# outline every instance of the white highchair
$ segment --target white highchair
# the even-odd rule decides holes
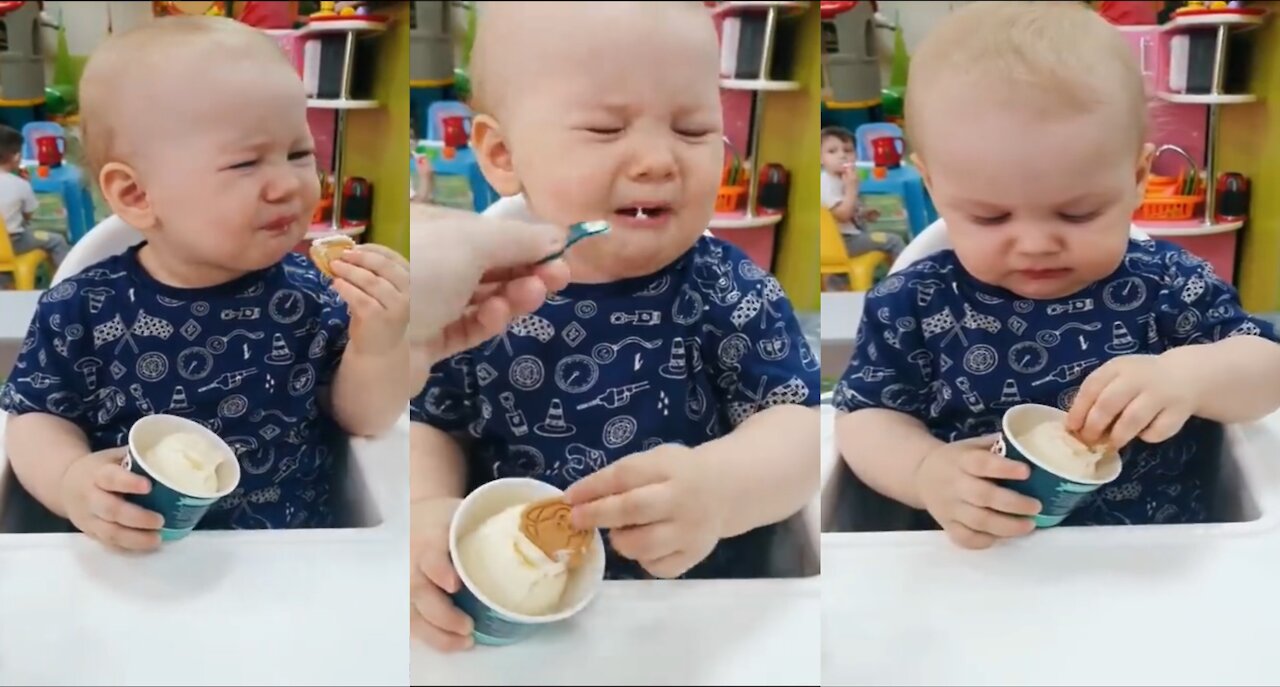
[[[122,252],[144,240],[143,235],[136,229],[117,216],[113,214],[97,224],[74,244],[66,257],[52,278],[51,286],[56,284],[94,264],[104,259]]]

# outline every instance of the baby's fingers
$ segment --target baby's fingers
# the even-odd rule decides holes
[[[982,479],[966,479],[960,486],[961,497],[965,503],[978,508],[992,510],[1015,515],[1031,516],[1040,513],[1041,505],[1037,500]]]
[[[1026,480],[1030,475],[1029,465],[1009,459],[988,451],[974,450],[963,453],[960,459],[960,467],[962,471],[974,477],[995,480]]]
[[[1109,433],[1108,442],[1117,449],[1124,447],[1142,432],[1157,416],[1162,408],[1160,404],[1151,396],[1147,394],[1142,394],[1131,400],[1115,420]]]
[[[149,493],[151,486],[149,479],[124,469],[121,465],[113,463],[104,463],[96,469],[94,475],[94,485],[103,490],[108,492],[134,494],[144,494]]]
[[[951,521],[944,524],[944,530],[953,543],[965,549],[985,549],[991,547],[996,541],[995,537],[987,533],[976,531],[957,521]]]
[[[152,551],[159,548],[161,544],[159,531],[149,530],[133,529],[97,518],[86,533],[109,547],[126,551]]]
[[[984,533],[1003,538],[1007,538],[1026,535],[1034,530],[1034,524],[1030,519],[1016,517],[968,504],[962,504],[956,511],[957,521],[975,532]]]
[[[88,504],[91,513],[100,520],[121,525],[128,528],[139,530],[159,530],[163,525],[163,517],[156,513],[129,502],[112,493],[101,490],[92,490],[89,495]]]

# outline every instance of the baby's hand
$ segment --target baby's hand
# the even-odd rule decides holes
[[[843,169],[841,175],[841,180],[843,183],[846,191],[856,194],[859,188],[859,182],[858,171],[855,166],[848,166]]]
[[[668,444],[628,456],[570,486],[564,497],[573,508],[573,522],[577,527],[610,529],[610,544],[620,555],[640,563],[645,570],[658,578],[676,578],[710,555],[719,540],[720,517],[723,510],[715,484],[715,476],[704,467],[707,462],[696,455],[698,451],[675,444]]]
[[[152,487],[146,478],[127,470],[119,464],[128,449],[120,447],[89,454],[73,462],[67,469],[62,479],[61,494],[68,518],[78,530],[110,547],[123,550],[146,551],[157,549],[161,543],[158,530],[163,526],[163,516],[122,499],[118,494],[146,494]]]
[[[1166,357],[1149,355],[1128,355],[1113,359],[1100,367],[1085,379],[1068,414],[1066,426],[1089,445],[1108,444],[1118,451],[1137,437],[1150,444],[1165,441],[1177,433],[1194,412],[1198,393],[1181,365]]]
[[[346,252],[332,263],[335,279],[332,286],[348,304],[352,318],[350,338],[351,345],[363,352],[378,354],[390,352],[405,340],[409,316],[408,288],[409,284],[408,261],[397,252],[378,244],[367,244]]]
[[[998,539],[1025,535],[1034,530],[1034,522],[1028,518],[1018,517],[1034,515],[1040,511],[1040,505],[1036,500],[995,484],[990,480],[1005,479],[1026,480],[1029,476],[1029,466],[992,453],[990,449],[996,438],[989,436],[948,444],[935,450],[924,458],[918,467],[915,477],[916,488],[927,510],[943,528],[953,542],[964,548],[983,549],[990,547]]]
[[[461,503],[461,499],[431,499],[417,502],[411,505],[410,587],[410,634],[441,652],[450,652],[468,649],[473,645],[471,619],[455,606],[449,595],[457,591],[462,584],[451,562],[448,543],[450,522],[455,511]]]

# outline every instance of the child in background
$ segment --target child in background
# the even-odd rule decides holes
[[[990,453],[1004,411],[1016,404],[1037,403],[1069,410],[1067,428],[1089,444],[1122,448],[1123,471],[1116,481],[1098,490],[1065,521],[1068,525],[1196,523],[1208,518],[1217,470],[1218,424],[1258,419],[1280,406],[1280,351],[1272,326],[1245,313],[1234,290],[1202,260],[1167,242],[1130,239],[1130,217],[1141,200],[1150,161],[1143,79],[1130,49],[1112,26],[1078,2],[975,2],[947,15],[913,55],[907,123],[923,176],[946,224],[952,249],[939,252],[888,278],[869,293],[851,362],[836,392],[839,449],[851,467],[872,489],[929,514],[962,547],[988,547],[1000,538],[1029,534],[1039,503],[994,484],[993,479],[1027,479],[1028,466]]]
[[[31,183],[20,175],[24,140],[21,132],[0,124],[0,214],[3,218],[13,250],[16,255],[39,249],[48,253],[55,266],[60,265],[69,251],[69,244],[63,236],[31,228],[30,223],[39,204]]]
[[[407,379],[408,261],[381,246],[363,245],[334,261],[332,283],[294,249],[306,234],[319,191],[302,81],[274,42],[257,30],[226,18],[170,16],[108,39],[89,59],[80,85],[81,110],[88,163],[114,213],[144,234],[145,242],[87,268],[43,294],[10,380],[0,393],[0,408],[10,413],[5,447],[18,479],[38,501],[88,535],[114,547],[147,551],[158,546],[161,517],[122,500],[121,493],[145,493],[151,482],[119,466],[131,425],[143,416],[163,411],[197,420],[224,438],[238,454],[243,478],[238,489],[219,501],[200,524],[200,528],[235,529],[324,527],[332,522],[333,442],[390,429],[413,392]]]
[[[896,260],[905,247],[905,243],[900,236],[884,232],[867,232],[867,223],[878,219],[878,212],[859,202],[859,178],[855,163],[856,159],[854,137],[849,131],[840,127],[827,127],[820,132],[821,160],[820,197],[824,207],[830,210],[839,225],[846,249],[851,258],[873,251],[885,252],[891,261]]]
[[[578,525],[606,530],[609,578],[754,577],[766,574],[777,551],[772,526],[799,511],[812,498],[818,476],[818,367],[778,281],[727,242],[702,235],[713,213],[723,157],[717,38],[708,9],[700,2],[482,3],[472,65],[475,100],[474,146],[487,180],[505,197],[523,192],[533,218],[561,226],[588,220],[608,220],[612,231],[577,244],[567,254],[573,282],[532,315],[521,317],[501,336],[438,364],[412,407],[411,472],[414,632],[441,650],[469,647],[469,621],[443,595],[459,586],[446,549],[449,518],[465,493],[495,478],[527,475],[566,489]]]

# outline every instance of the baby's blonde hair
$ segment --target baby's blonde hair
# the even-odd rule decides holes
[[[914,148],[921,150],[921,118],[945,112],[945,108],[925,106],[942,83],[963,84],[1001,106],[1036,109],[1036,113],[1048,116],[1092,112],[1107,104],[1123,108],[1124,121],[1118,124],[1138,151],[1146,140],[1147,103],[1143,79],[1137,60],[1117,29],[1082,3],[1050,1],[988,1],[971,3],[949,14],[927,35],[911,59],[905,114],[907,134]]]
[[[470,58],[471,107],[478,113],[496,114],[500,108],[507,91],[520,89],[524,85],[512,84],[501,84],[498,75],[504,68],[502,59],[529,59],[511,41],[517,32],[536,32],[545,28],[542,24],[550,13],[566,6],[589,4],[587,2],[559,3],[561,8],[554,8],[548,3],[538,3],[535,10],[528,7],[531,3],[497,2],[490,0],[478,0],[473,4],[476,15],[476,33]],[[665,0],[660,3],[644,3],[649,12],[679,10],[695,10],[709,16],[709,11],[704,3],[694,0]],[[621,4],[596,0],[595,4]],[[582,65],[582,69],[590,69],[590,65]]]
[[[228,59],[250,59],[259,64],[269,64],[273,61],[293,70],[284,52],[266,33],[229,18],[204,16],[173,16],[153,20],[121,34],[112,35],[93,52],[83,71],[79,88],[81,129],[87,167],[94,181],[107,162],[122,161],[136,141],[125,133],[139,107],[162,108],[165,93],[155,93],[153,87],[162,75],[169,76],[173,70],[191,69],[192,59],[206,61],[211,70],[226,66]],[[198,80],[199,74],[188,74],[189,78]]]

